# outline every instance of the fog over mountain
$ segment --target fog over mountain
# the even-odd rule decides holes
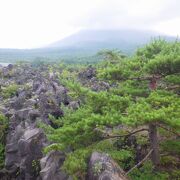
[[[135,1],[129,0],[93,0],[89,1],[83,0],[75,0],[77,1],[69,0],[64,1],[62,0],[33,0],[29,1],[19,0],[11,1],[13,0],[2,0],[0,3],[0,20],[1,24],[0,37],[0,48],[18,48],[22,49],[27,48],[40,48],[47,45],[83,30],[88,29],[139,29],[145,31],[156,31],[175,36],[180,35],[180,13],[179,9],[180,5],[180,1],[176,0],[139,0]]]
[[[49,45],[48,47],[55,48],[73,48],[92,49],[97,50],[103,48],[118,48],[122,50],[128,52],[130,48],[132,50],[138,46],[146,43],[152,39],[153,38],[161,37],[167,39],[171,39],[171,37],[154,31],[133,30],[125,29],[113,30],[107,30],[104,29],[100,30],[85,30],[79,31],[79,32],[61,40]]]
[[[30,60],[42,59],[41,58],[54,60],[61,59],[66,59],[78,56],[80,57],[89,56],[95,55],[99,50],[104,49],[118,49],[122,51],[127,54],[132,54],[137,48],[150,41],[151,39],[160,37],[169,40],[175,39],[175,37],[168,36],[152,31],[145,31],[125,29],[113,30],[101,29],[103,30],[83,30],[76,33],[61,40],[55,42],[43,48],[32,49],[26,50],[28,49],[0,49],[0,61]]]

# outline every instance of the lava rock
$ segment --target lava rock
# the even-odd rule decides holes
[[[93,152],[90,158],[88,171],[88,175],[87,179],[90,180],[128,180],[128,179],[125,175],[124,171],[106,154],[103,153]]]
[[[43,158],[42,158],[40,162],[41,166],[40,177],[41,175],[42,180],[68,180],[68,175],[60,169],[65,159],[65,154],[59,151],[52,151]]]

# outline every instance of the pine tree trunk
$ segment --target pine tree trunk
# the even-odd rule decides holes
[[[151,123],[150,125],[149,123],[149,136],[151,149],[153,149],[151,156],[151,159],[154,166],[156,170],[157,170],[160,164],[160,160],[159,147],[157,132],[157,128],[155,124]]]

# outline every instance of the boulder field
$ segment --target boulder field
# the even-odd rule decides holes
[[[49,73],[49,70],[47,66],[42,66],[34,68],[30,65],[9,65],[6,67],[0,67],[0,91],[2,92],[6,88],[13,85],[17,86],[16,92],[12,93],[8,96],[0,96],[0,111],[8,118],[9,122],[5,143],[5,163],[4,168],[0,170],[0,179],[3,180],[69,180],[73,179],[60,168],[62,165],[66,157],[64,152],[56,151],[52,151],[47,154],[43,154],[43,148],[51,144],[48,140],[43,130],[37,125],[40,123],[44,123],[53,127],[54,126],[53,122],[49,119],[49,114],[50,114],[57,118],[63,116],[63,110],[61,109],[61,105],[67,106],[70,108],[77,109],[81,103],[77,101],[72,101],[68,94],[68,89],[61,84],[60,85],[59,76],[55,73]],[[127,180],[122,174],[123,172],[113,160],[109,157],[107,155],[94,152],[91,156],[89,163],[88,178],[90,180]],[[86,80],[90,78],[91,80],[92,88],[97,90],[100,87],[94,87],[93,84],[99,84],[93,79],[94,70],[91,68],[79,75],[79,78],[84,79],[84,84],[86,84]],[[93,169],[100,166],[99,172],[101,173],[95,174]],[[108,88],[108,84],[103,84],[100,88]]]

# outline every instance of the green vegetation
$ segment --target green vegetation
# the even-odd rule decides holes
[[[40,161],[38,160],[33,160],[32,163],[32,168],[34,172],[35,176],[38,176],[40,171]]]
[[[11,97],[15,95],[19,87],[19,85],[15,84],[11,84],[5,87],[2,87],[1,93],[2,97],[6,99]]]
[[[4,164],[4,160],[5,156],[4,157],[5,145],[5,141],[6,133],[8,126],[8,121],[6,117],[4,115],[0,114],[0,168],[3,168]]]
[[[88,159],[93,151],[106,152],[126,171],[127,171],[137,164],[136,155],[136,143],[132,144],[128,144],[130,137],[134,136],[138,144],[146,147],[144,156],[152,149],[151,160],[147,159],[145,163],[140,167],[133,170],[129,175],[132,179],[137,180],[151,179],[153,180],[178,178],[179,174],[178,166],[179,144],[177,140],[180,130],[180,105],[179,92],[180,88],[179,84],[180,62],[180,41],[168,42],[160,39],[153,41],[144,47],[139,49],[132,57],[127,57],[118,51],[103,51],[98,54],[105,60],[96,65],[97,76],[98,80],[107,82],[112,86],[109,90],[97,92],[92,91],[91,89],[82,85],[78,78],[78,73],[85,69],[84,67],[60,66],[61,70],[59,77],[61,82],[68,88],[70,97],[75,100],[80,100],[81,104],[80,108],[75,111],[64,107],[65,111],[64,117],[57,119],[51,117],[58,128],[55,129],[49,126],[44,126],[49,139],[54,143],[45,149],[46,152],[55,149],[63,150],[67,153],[67,157],[62,168],[76,179],[82,179],[86,176]],[[173,157],[174,166],[171,168],[166,164],[171,163]],[[164,156],[160,156],[163,152]]]

